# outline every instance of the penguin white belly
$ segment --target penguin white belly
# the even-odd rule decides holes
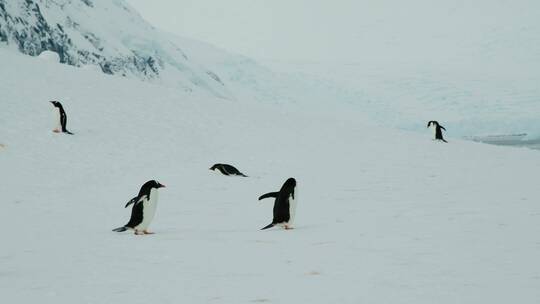
[[[55,130],[61,130],[61,125],[60,112],[58,108],[54,107],[53,109],[54,113],[53,112],[54,122]]]
[[[290,226],[294,221],[297,203],[297,199],[298,199],[297,195],[297,191],[295,190],[294,198],[293,199],[292,194],[289,198],[289,213],[290,217],[288,222],[286,223]]]
[[[137,230],[142,231],[146,230],[154,218],[157,207],[157,203],[158,195],[157,189],[152,188],[150,192],[150,196],[148,200],[143,201],[143,219],[141,223],[134,228]]]

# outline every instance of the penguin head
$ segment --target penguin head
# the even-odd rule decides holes
[[[283,190],[288,189],[289,191],[294,190],[294,189],[296,186],[296,181],[295,179],[291,177],[292,178],[287,179],[285,183],[283,184],[282,188]]]
[[[161,188],[166,186],[160,183],[155,180],[151,180],[149,181],[148,181],[142,185],[139,192],[138,197],[142,197],[144,195],[149,195],[152,189],[156,189]]]
[[[285,192],[292,196],[294,199],[295,193],[295,189],[297,184],[295,179],[291,177],[292,178],[287,179],[285,183],[284,183],[280,192]]]
[[[215,164],[210,168],[208,169],[210,170],[216,170],[217,168],[220,164]]]
[[[429,121],[427,127],[429,128],[432,124],[436,127],[440,125],[439,124],[437,121]]]
[[[154,188],[158,189],[159,188],[165,187],[166,186],[162,184],[155,180],[151,180],[142,185],[141,190],[141,191],[145,190],[150,191],[150,189]]]
[[[60,107],[61,106],[59,102],[57,101],[50,101],[50,103],[52,103],[54,107]]]
[[[166,186],[158,182],[158,181],[153,180],[149,182],[153,183],[151,184],[151,188],[159,188],[166,187]]]
[[[296,181],[295,179],[291,177],[292,178],[287,179],[285,183],[285,185],[287,185],[291,187],[295,187],[296,185]]]

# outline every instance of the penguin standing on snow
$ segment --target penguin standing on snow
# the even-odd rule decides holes
[[[154,234],[147,230],[154,217],[157,205],[158,194],[157,189],[165,186],[154,180],[151,180],[142,185],[138,195],[132,199],[126,204],[125,208],[132,204],[133,204],[130,221],[124,226],[114,229],[115,232],[122,232],[132,228],[136,235],[147,234]]]
[[[273,218],[272,223],[262,228],[261,230],[267,229],[272,227],[276,225],[280,225],[286,229],[293,229],[292,224],[294,219],[297,202],[296,184],[296,180],[293,178],[289,178],[282,186],[279,192],[271,192],[260,196],[258,200],[261,200],[267,198],[274,197],[275,201],[273,211]]]
[[[215,171],[216,169],[222,173],[223,174],[228,176],[231,175],[235,175],[239,176],[248,177],[239,171],[239,170],[232,166],[227,164],[215,164],[209,169]]]
[[[432,124],[435,128],[435,138],[436,140],[440,140],[446,143],[448,142],[443,138],[442,131],[443,130],[447,131],[446,130],[443,126],[439,125],[440,124],[436,121],[429,121],[427,125],[427,128],[429,128]]]
[[[67,123],[67,116],[65,112],[61,103],[57,101],[50,101],[53,105],[55,107],[56,119],[57,126],[53,131],[53,132],[58,133],[60,132],[65,133],[72,135],[74,134],[69,131],[68,131],[66,127]]]

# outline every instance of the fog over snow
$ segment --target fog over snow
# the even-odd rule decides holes
[[[538,1],[526,0],[429,1],[425,0],[397,1],[384,0],[378,1],[356,0],[323,1],[317,0],[239,0],[223,1],[201,0],[160,0],[154,1],[128,0],[146,18],[156,26],[171,32],[209,42],[221,47],[258,59],[328,62],[370,62],[376,59],[387,61],[445,61],[464,55],[480,59],[493,59],[497,56],[499,61],[522,61],[538,55],[539,48],[537,31],[540,26],[538,20],[540,5]]]
[[[146,19],[167,31],[209,42],[231,51],[247,55],[275,70],[290,74],[338,92],[324,102],[333,103],[345,102],[360,109],[378,123],[408,130],[419,130],[427,120],[436,119],[446,123],[455,136],[472,136],[526,134],[529,139],[540,138],[540,123],[536,114],[540,111],[540,2],[524,0],[512,1],[421,1],[351,1],[263,0],[203,1],[155,1],[129,0]]]

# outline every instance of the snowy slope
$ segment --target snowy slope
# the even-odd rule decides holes
[[[94,66],[106,73],[176,86],[188,90],[202,90],[223,98],[233,97],[214,72],[204,67],[204,62],[193,61],[183,52],[181,47],[168,40],[165,34],[150,25],[133,9],[123,0],[106,1],[102,0],[46,0],[40,1],[28,0],[0,0],[0,46],[7,46],[29,55],[36,56],[45,51],[53,51],[59,54],[60,62],[79,67]]]
[[[308,114],[288,105],[217,99],[201,93],[137,82],[14,54],[0,49],[0,86],[2,109],[0,116],[0,189],[2,194],[0,222],[4,230],[0,260],[0,293],[3,302],[16,303],[349,303],[538,303],[540,299],[540,210],[537,177],[540,167],[540,154],[536,151],[490,146],[449,138],[449,145],[431,141],[432,133],[418,134],[369,126],[358,120],[356,110],[311,110]],[[130,212],[123,207],[145,181],[153,177],[168,186],[161,193],[156,219],[151,227],[157,234],[143,237],[109,231],[127,221]],[[271,220],[271,201],[257,202],[258,195],[275,190],[291,175],[299,181],[299,197],[296,230],[258,230]],[[50,98],[63,101],[74,136],[54,134]],[[251,177],[247,178],[227,178],[207,170],[215,162],[231,162]]]
[[[316,75],[303,74],[296,73],[294,64],[289,68],[281,66],[274,69],[245,56],[229,52],[212,45],[199,41],[170,34],[166,37],[177,45],[182,47],[187,56],[197,62],[203,62],[206,67],[217,74],[222,82],[238,100],[247,100],[256,101],[267,104],[279,104],[289,107],[329,109],[339,108],[343,110],[350,107],[351,103],[356,100],[352,90],[348,86],[344,86],[327,79],[322,79]],[[358,112],[356,117],[366,121],[375,121],[370,117],[372,113],[362,113]]]
[[[263,39],[271,39],[284,50],[294,49],[294,42],[313,47],[311,51],[302,53],[307,59],[318,52],[329,52],[328,62],[258,62],[197,41],[171,35],[155,29],[124,1],[84,0],[0,1],[0,46],[6,45],[29,55],[37,55],[46,49],[57,52],[62,62],[92,70],[140,79],[232,100],[250,100],[301,108],[307,105],[323,109],[355,107],[358,119],[374,124],[414,131],[424,131],[426,122],[433,119],[440,121],[448,130],[448,136],[472,138],[500,135],[528,134],[525,138],[534,143],[540,138],[540,125],[536,114],[540,112],[540,65],[540,29],[538,3],[530,0],[492,2],[487,0],[469,2],[428,3],[421,0],[398,4],[393,2],[345,1],[338,3],[317,2],[302,18],[308,18],[307,23],[299,21],[296,12],[305,2],[299,0],[288,11],[279,10],[280,22],[273,31],[282,30]],[[291,26],[298,23],[309,27],[309,35],[298,35],[289,43],[278,42],[303,29]],[[284,2],[267,3],[257,2],[252,5],[260,12],[267,5],[289,5]],[[315,20],[329,20],[322,29],[311,30]],[[226,4],[215,4],[220,16],[227,14]],[[217,18],[199,30],[215,27],[221,19]],[[331,52],[325,46],[343,46],[342,52]],[[265,49],[248,38],[245,43]],[[197,7],[185,4],[188,12]],[[289,34],[284,28],[294,28]],[[250,6],[240,6],[240,11]]]
[[[300,91],[310,93],[315,89],[318,93],[306,99],[314,103],[323,102],[333,104],[344,102],[355,106],[377,123],[409,130],[423,130],[427,121],[437,119],[445,125],[452,136],[474,136],[527,134],[530,140],[540,139],[540,23],[540,0],[508,0],[442,1],[410,0],[406,1],[384,0],[343,0],[339,1],[285,0],[263,1],[241,0],[218,1],[208,0],[159,0],[160,6],[144,0],[128,0],[153,24],[184,36],[194,37],[249,56],[277,71],[281,71],[305,83],[307,78],[312,80]],[[269,62],[279,60],[280,64]]]
[[[53,62],[55,58],[50,52],[56,52],[60,58],[60,62],[90,70],[100,70],[105,73],[140,79],[152,83],[181,88],[186,91],[204,92],[229,100],[248,99],[271,103],[290,103],[302,100],[311,100],[311,105],[320,99],[331,100],[340,89],[317,85],[313,86],[304,79],[297,79],[285,73],[276,73],[247,57],[227,52],[208,44],[162,32],[149,24],[123,0],[108,1],[102,0],[77,1],[73,0],[50,1],[27,1],[19,0],[4,2],[0,0],[0,47],[11,48],[28,55],[44,57]]]
[[[435,119],[442,123],[451,135],[461,137],[497,135],[527,134],[529,139],[540,139],[540,122],[537,115],[540,111],[540,75],[534,61],[521,67],[502,68],[494,66],[487,66],[479,62],[462,65],[451,62],[447,64],[432,64],[420,66],[414,64],[398,63],[391,65],[372,63],[331,64],[319,63],[266,62],[268,66],[277,72],[284,71],[301,79],[314,79],[328,87],[339,88],[334,99],[356,107],[364,113],[375,123],[412,131],[424,129],[427,121]]]
[[[296,20],[292,9],[281,16],[277,31],[297,23],[304,24],[306,20],[329,20],[315,32],[304,29],[306,36],[298,34],[298,47],[294,43],[282,51],[292,51],[291,57],[315,43],[314,52],[307,52],[303,60],[284,60],[270,65],[273,69],[296,73],[302,78],[313,75],[328,86],[339,87],[348,94],[336,95],[335,99],[347,102],[359,108],[377,123],[409,130],[421,130],[427,121],[434,119],[441,121],[452,136],[473,136],[527,134],[530,140],[540,140],[540,85],[540,2],[532,0],[502,1],[479,0],[473,1],[435,1],[413,0],[399,3],[391,0],[373,1],[360,1],[318,2]],[[286,6],[286,1],[275,1],[272,6]],[[295,5],[306,5],[309,0],[298,0]],[[275,34],[277,45],[283,37]]]

